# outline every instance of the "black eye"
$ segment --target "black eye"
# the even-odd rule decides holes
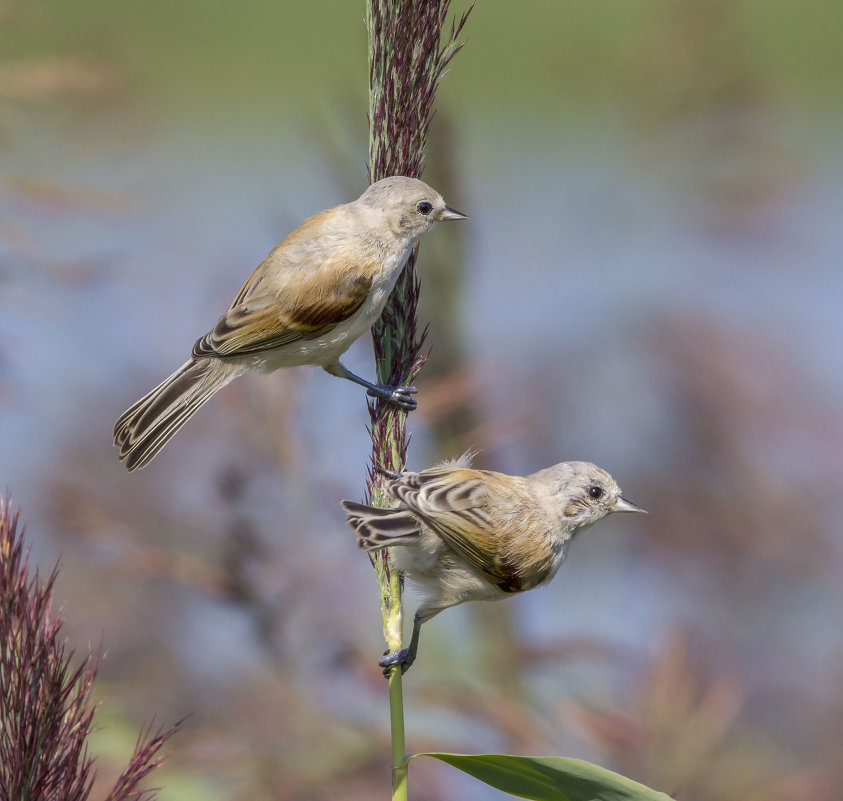
[[[417,209],[421,214],[426,216],[432,211],[433,207],[431,203],[424,201],[422,201],[417,204]]]
[[[600,499],[604,494],[604,490],[600,487],[595,485],[588,488],[587,492],[589,496],[593,499]]]

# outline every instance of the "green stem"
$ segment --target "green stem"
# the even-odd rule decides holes
[[[403,702],[402,671],[399,665],[391,670],[389,678],[389,698],[392,740],[392,769],[393,801],[407,801],[408,797],[407,771],[408,767],[405,740]],[[389,586],[391,600],[390,618],[387,629],[389,635],[388,648],[395,651],[403,645],[401,633],[402,626],[401,577],[397,570],[391,570]]]
[[[391,669],[389,677],[389,700],[391,727],[392,755],[392,777],[393,801],[407,801],[408,797],[407,756],[406,752],[403,703],[402,671],[399,665]],[[389,650],[398,650],[403,646],[402,580],[398,570],[389,570],[388,587],[389,602],[385,610],[384,629]]]
[[[393,801],[408,801],[408,785],[407,781],[408,767],[405,743],[403,710],[402,677],[400,667],[394,667],[389,678],[389,692],[392,738],[392,780],[393,790],[392,797]]]
[[[402,578],[399,571],[390,569],[388,552],[384,551],[374,555],[373,564],[378,584],[381,591],[381,602],[384,634],[389,651],[398,650],[403,646]],[[391,748],[393,801],[407,801],[408,797],[407,766],[403,705],[402,673],[399,665],[391,670],[388,683],[392,750]],[[378,487],[373,487],[372,502],[379,506],[385,506],[386,502],[382,492]]]

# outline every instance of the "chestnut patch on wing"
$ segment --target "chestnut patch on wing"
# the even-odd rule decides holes
[[[309,304],[303,304],[292,310],[289,316],[289,323],[316,330],[336,324],[350,317],[361,307],[368,296],[372,282],[370,276],[361,274],[348,276],[328,294],[317,301]]]
[[[520,592],[523,588],[523,582],[521,577],[518,572],[517,567],[504,557],[499,556],[496,560],[496,568],[493,581],[502,592],[515,593]],[[486,577],[492,577],[488,573]]]

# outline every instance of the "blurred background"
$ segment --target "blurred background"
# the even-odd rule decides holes
[[[843,473],[843,133],[840,89],[843,6],[830,0],[643,0],[626,4],[485,0],[471,13],[463,49],[441,87],[425,178],[472,221],[438,228],[422,245],[419,266],[431,354],[412,418],[409,467],[421,468],[473,446],[483,467],[524,474],[565,459],[589,459],[608,469],[649,518],[613,518],[577,541],[553,585],[502,604],[464,605],[425,625],[419,660],[404,682],[409,750],[495,751],[588,758],[686,800],[832,800],[843,782],[843,558],[840,541]],[[102,780],[113,780],[143,723],[189,717],[155,779],[164,800],[384,798],[390,785],[386,686],[375,661],[384,648],[374,578],[340,512],[339,498],[361,498],[370,447],[363,391],[311,367],[242,378],[215,397],[145,471],[128,475],[111,447],[112,423],[123,410],[182,363],[265,253],[308,214],[357,196],[365,188],[367,75],[363,1],[212,3],[0,0],[0,483],[23,509],[35,561],[45,571],[62,561],[57,591],[71,644],[81,652],[101,642],[108,653],[96,686],[103,703],[93,746]],[[478,800],[504,797],[444,766],[415,760],[410,774],[413,798]],[[363,339],[345,361],[357,373],[374,376],[370,343]]]

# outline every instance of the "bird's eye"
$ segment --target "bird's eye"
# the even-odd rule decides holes
[[[604,494],[604,490],[598,486],[594,485],[588,488],[587,492],[590,497],[595,500],[601,498]]]
[[[417,204],[417,209],[419,213],[426,216],[432,211],[433,207],[431,203],[424,201],[422,201]]]

